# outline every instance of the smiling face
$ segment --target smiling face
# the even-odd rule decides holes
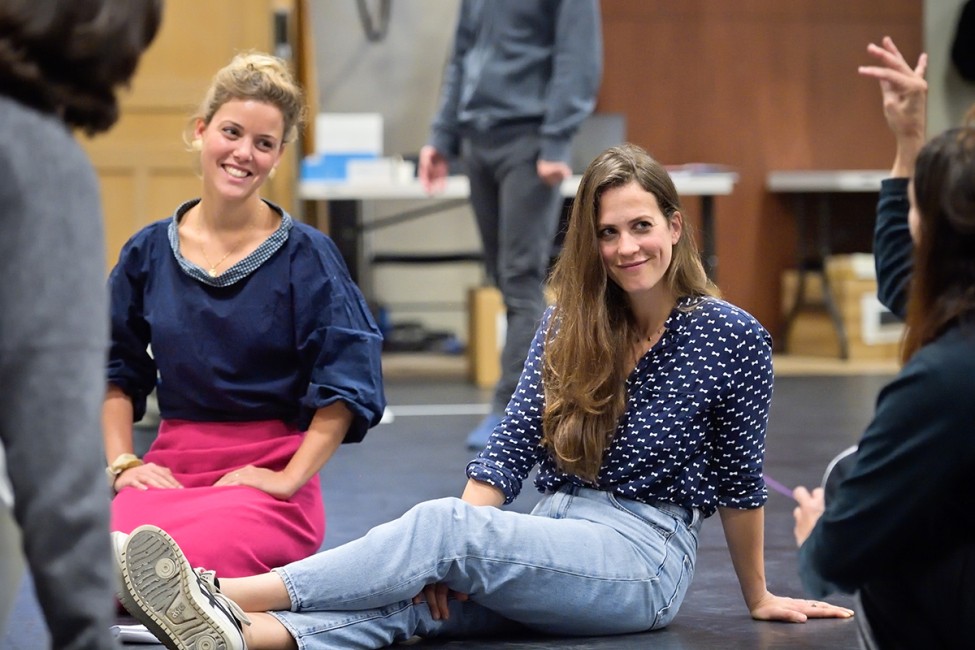
[[[662,281],[671,263],[673,248],[681,236],[682,220],[680,212],[674,212],[669,222],[660,209],[656,197],[634,181],[628,184],[604,190],[599,201],[598,237],[600,252],[607,274],[628,296],[631,301],[641,296],[651,298],[669,293],[669,287]]]
[[[229,100],[216,111],[208,124],[198,120],[194,134],[201,142],[201,166],[205,186],[228,199],[242,199],[251,196],[264,182],[281,157],[283,146],[282,142],[284,125],[281,111],[275,105],[253,100]]]

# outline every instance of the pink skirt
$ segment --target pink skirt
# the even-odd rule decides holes
[[[150,489],[122,488],[112,503],[112,529],[128,533],[142,524],[154,524],[166,531],[179,543],[192,566],[215,570],[219,577],[237,577],[258,574],[308,556],[318,551],[324,539],[325,517],[319,477],[314,476],[288,500],[280,500],[258,489],[243,486],[213,487],[213,483],[225,474],[248,464],[274,470],[283,470],[301,443],[304,435],[279,421],[265,421],[233,423],[168,420],[161,423],[158,436],[143,460],[169,468],[184,487],[180,489]]]

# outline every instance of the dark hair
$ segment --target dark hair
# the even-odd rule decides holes
[[[161,20],[162,0],[1,0],[0,5],[0,92],[38,110],[59,115],[69,126],[83,128],[89,135],[107,130],[117,121],[119,114],[116,90],[130,81],[142,53],[155,36]]]
[[[919,151],[913,181],[914,205],[918,218],[914,256],[914,268],[909,297],[906,334],[903,356],[905,362],[922,346],[937,338],[947,327],[961,318],[975,314],[975,127],[962,127],[949,130],[934,138]]]

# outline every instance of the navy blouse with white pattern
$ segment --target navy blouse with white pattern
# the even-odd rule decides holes
[[[773,383],[770,335],[752,315],[717,298],[687,298],[680,300],[666,321],[664,336],[643,356],[627,379],[628,405],[604,458],[595,487],[576,476],[562,472],[540,444],[544,395],[541,376],[544,335],[552,311],[550,307],[533,341],[519,384],[486,448],[467,466],[468,477],[498,487],[510,504],[535,465],[540,465],[534,484],[542,492],[553,492],[566,483],[606,490],[623,497],[645,502],[661,500],[699,509],[706,518],[719,506],[746,509],[761,507],[768,500],[763,475],[765,437]]]

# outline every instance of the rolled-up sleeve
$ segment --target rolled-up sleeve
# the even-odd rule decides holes
[[[140,232],[126,243],[120,254],[119,261],[110,274],[109,279],[111,337],[107,371],[107,381],[122,390],[133,401],[134,419],[137,423],[145,414],[147,397],[155,388],[157,372],[156,365],[149,351],[150,327],[144,316],[144,287],[148,271],[147,248],[152,245],[147,232]]]
[[[382,336],[361,293],[348,275],[344,264],[333,242],[324,237],[316,239],[315,263],[302,265],[294,275],[295,317],[296,337],[300,362],[309,379],[307,389],[301,400],[300,428],[307,428],[316,411],[338,400],[342,400],[353,414],[353,420],[344,442],[360,442],[369,428],[377,424],[382,416],[386,403],[383,387],[381,364]]]
[[[742,509],[760,508],[767,500],[767,491],[763,477],[763,465],[766,433],[773,386],[773,372],[770,335],[756,322],[741,320],[728,330],[728,336],[735,339],[729,347],[729,383],[716,408],[716,442],[718,462],[727,467],[718,486],[718,506]]]

